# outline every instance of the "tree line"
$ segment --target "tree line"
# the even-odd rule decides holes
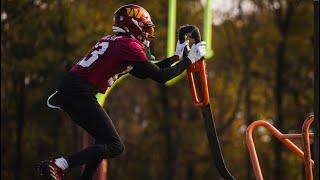
[[[1,1],[1,158],[1,177],[5,179],[39,179],[34,172],[34,166],[43,159],[58,154],[63,155],[80,150],[82,132],[64,112],[47,109],[46,98],[54,91],[57,84],[71,66],[77,62],[95,43],[100,37],[111,33],[113,13],[120,6],[129,3],[138,3],[149,11],[156,26],[156,38],[152,43],[152,51],[157,59],[165,59],[168,2],[164,0],[154,2],[145,0],[133,1],[108,1],[36,0],[10,1]],[[262,118],[272,123],[282,132],[299,132],[302,124],[307,115],[313,112],[313,78],[313,5],[311,1],[287,0],[238,0],[233,2],[235,14],[223,14],[225,20],[218,24],[213,24],[213,43],[214,56],[207,61],[209,91],[221,143],[226,164],[237,179],[254,179],[245,141],[245,128],[254,121]],[[113,89],[104,106],[113,121],[126,146],[125,153],[120,157],[108,161],[108,179],[189,179],[218,179],[218,175],[213,165],[202,120],[198,109],[193,106],[187,80],[185,78],[172,87],[167,87],[148,80],[141,80],[130,77]],[[265,179],[303,179],[303,162],[275,140],[270,137],[268,132],[259,129],[255,137],[262,169]],[[200,1],[184,0],[177,3],[177,27],[186,24],[194,24],[201,28],[203,8]],[[80,169],[70,171],[69,179],[77,179]],[[245,9],[244,3],[250,3],[253,8],[250,12]]]

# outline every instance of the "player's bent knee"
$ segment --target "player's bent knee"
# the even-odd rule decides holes
[[[124,149],[125,149],[123,143],[119,142],[120,143],[112,144],[105,144],[103,145],[103,149],[100,149],[103,151],[104,157],[109,159],[112,158],[113,158],[123,153]]]
[[[112,149],[112,154],[111,152],[112,157],[111,158],[115,157],[123,153],[124,149],[124,147],[123,143],[118,143],[118,144],[113,146]]]
[[[125,148],[123,143],[120,143],[117,147],[115,153],[115,154],[119,155],[123,153]]]

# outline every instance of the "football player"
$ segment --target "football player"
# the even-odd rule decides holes
[[[82,165],[86,165],[81,177],[83,179],[92,179],[94,172],[101,161],[105,158],[109,159],[120,155],[124,150],[124,146],[109,116],[99,104],[95,96],[98,92],[103,93],[114,83],[119,76],[128,73],[138,78],[143,79],[149,78],[160,83],[164,83],[180,74],[191,64],[205,56],[205,41],[192,46],[187,57],[182,59],[184,48],[188,47],[188,40],[181,44],[177,41],[175,55],[156,63],[149,61],[144,49],[149,47],[149,40],[154,37],[154,25],[148,12],[140,6],[132,4],[121,6],[114,14],[114,19],[113,34],[101,38],[89,52],[76,64],[71,69],[65,76],[57,87],[57,91],[49,97],[47,102],[49,107],[62,109],[71,117],[73,121],[88,132],[95,139],[95,143],[79,152],[59,158],[50,158],[42,162],[39,167],[41,174],[58,180],[62,180],[67,169]],[[50,100],[54,95],[57,106],[50,104]]]

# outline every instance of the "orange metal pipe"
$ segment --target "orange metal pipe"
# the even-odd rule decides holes
[[[307,180],[311,180],[313,179],[313,175],[311,159],[310,141],[309,136],[309,129],[310,125],[314,122],[314,118],[313,116],[309,116],[305,121],[303,125],[302,129],[304,144],[304,160],[305,164],[306,178]]]
[[[302,139],[304,135],[302,134],[283,134],[284,138],[293,139]],[[314,133],[309,133],[309,136],[312,141],[314,138]]]
[[[256,151],[252,135],[253,134],[253,130],[259,125],[259,121],[257,124],[255,120],[247,129],[246,132],[246,141],[248,146],[249,154],[251,159],[252,167],[253,165],[253,170],[255,174],[256,179],[259,180],[263,180],[263,178],[259,162]]]
[[[288,134],[283,134],[274,127],[274,126],[267,122],[262,120],[259,120],[254,122],[247,128],[246,135],[246,139],[253,168],[257,180],[263,180],[263,178],[259,162],[255,148],[254,142],[253,139],[253,132],[255,128],[259,126],[263,126],[268,130],[270,131],[273,136],[274,136],[284,144],[293,152],[303,159],[304,159],[304,152],[291,141],[287,138],[285,137],[288,137]],[[313,160],[310,160],[310,163],[313,164]]]

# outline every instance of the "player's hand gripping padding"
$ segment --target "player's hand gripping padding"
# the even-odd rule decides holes
[[[203,58],[206,54],[206,42],[202,41],[196,44],[192,44],[194,45],[192,46],[190,51],[188,55],[188,58],[192,61],[190,62],[194,63]]]

